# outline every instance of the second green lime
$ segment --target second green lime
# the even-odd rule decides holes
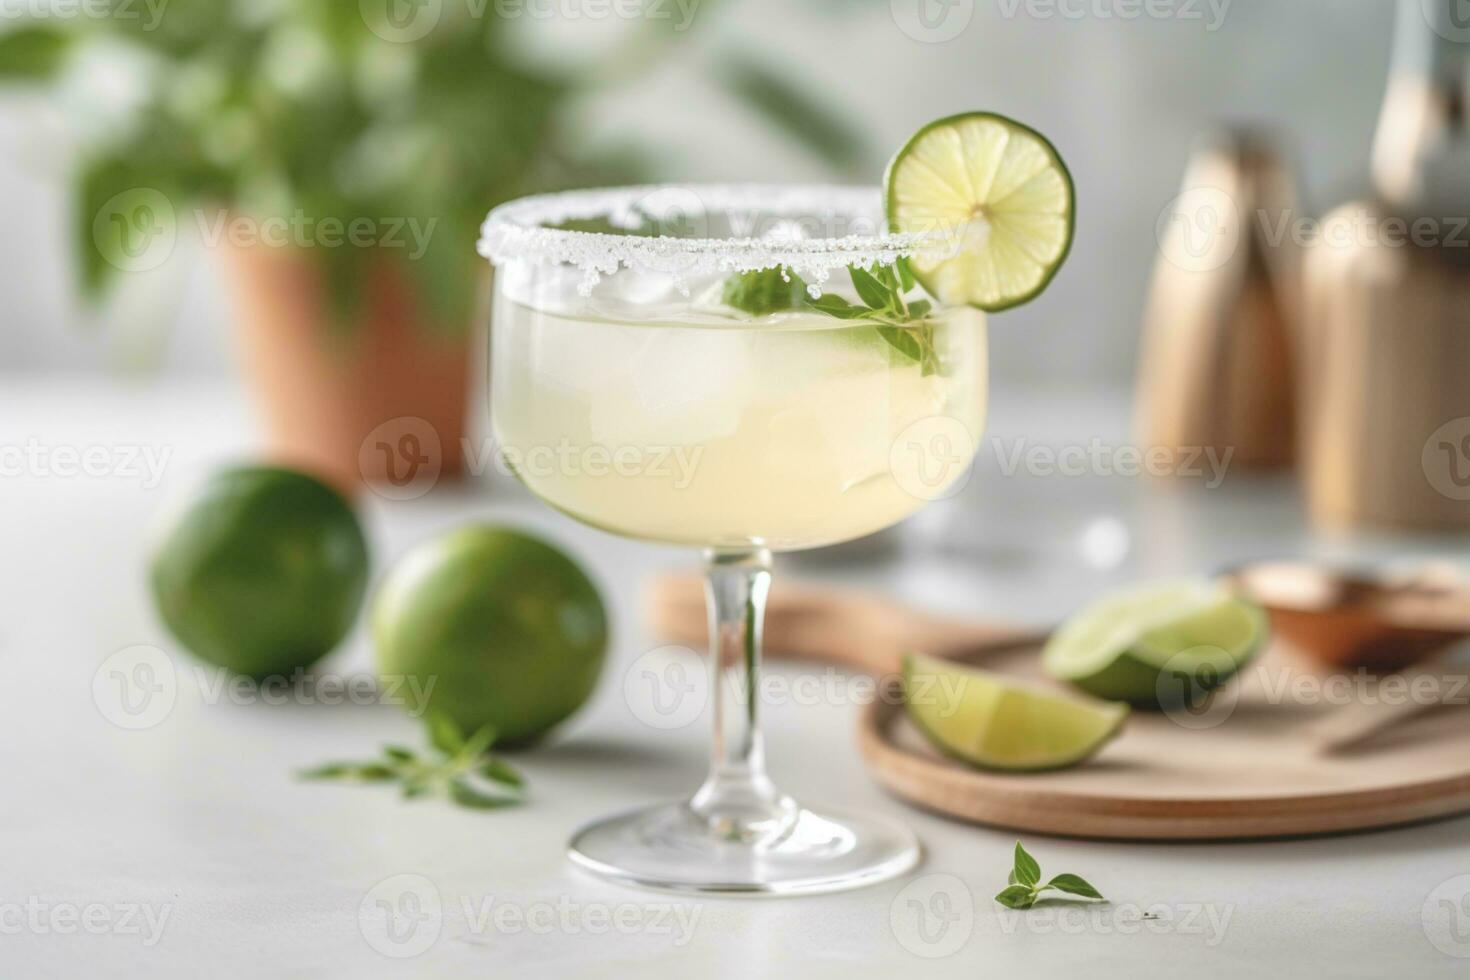
[[[428,706],[449,716],[467,733],[492,725],[501,745],[532,742],[572,714],[592,694],[601,671],[608,637],[605,609],[594,584],[571,558],[543,540],[509,528],[478,524],[440,537],[413,550],[394,567],[373,601],[372,620],[378,671],[382,676],[414,678],[415,689],[428,691]]]

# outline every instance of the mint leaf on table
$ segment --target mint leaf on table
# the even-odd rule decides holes
[[[449,781],[449,791],[452,799],[461,806],[477,809],[495,809],[517,804],[518,800],[512,797],[481,791],[463,778],[454,778]]]
[[[301,772],[302,778],[313,779],[338,779],[367,782],[388,780],[396,778],[391,766],[374,763],[348,763],[342,762],[327,764]]]
[[[1014,850],[1014,866],[1013,873],[1017,883],[1027,886],[1034,886],[1039,882],[1041,873],[1039,864],[1024,848],[1018,840]]]
[[[381,759],[368,762],[333,762],[299,772],[301,778],[317,780],[343,780],[363,782],[398,782],[402,799],[413,799],[433,794],[446,794],[455,804],[472,809],[496,809],[521,803],[525,779],[508,763],[487,754],[495,740],[496,732],[487,726],[466,738],[451,718],[431,711],[425,720],[429,742],[434,754],[427,758],[404,746],[390,744],[383,747]]]
[[[1007,887],[994,897],[997,902],[1006,907],[1019,910],[1030,909],[1046,890],[1054,890],[1069,895],[1090,899],[1105,900],[1099,891],[1078,875],[1067,873],[1057,875],[1045,884],[1041,883],[1041,870],[1039,864],[1018,841],[1015,846],[1013,868],[1009,875]]]
[[[996,896],[996,901],[1007,907],[1020,910],[1029,908],[1035,903],[1035,894],[1029,886],[1014,884],[1009,886]]]
[[[1044,887],[1057,889],[1066,893],[1094,899],[1102,899],[1103,897],[1095,888],[1079,876],[1072,874],[1062,874],[1054,877]]]
[[[464,744],[463,736],[458,727],[447,715],[432,711],[427,714],[425,720],[431,745],[444,755],[452,755],[460,751]]]
[[[525,784],[523,778],[517,771],[501,760],[490,758],[483,762],[478,771],[485,778],[511,787],[520,788]]]

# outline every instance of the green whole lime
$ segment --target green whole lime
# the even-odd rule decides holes
[[[217,471],[172,517],[151,562],[151,584],[159,613],[178,641],[203,660],[255,678],[283,674],[311,665],[335,647],[352,628],[366,589],[369,565],[367,546],[359,522],[348,502],[337,491],[298,471],[270,467],[242,467]]]
[[[374,599],[372,621],[379,673],[387,680],[406,679],[410,690],[427,691],[428,708],[447,714],[466,734],[492,725],[501,744],[529,743],[572,714],[594,691],[601,669],[608,638],[605,611],[597,590],[580,567],[559,549],[531,535],[501,527],[478,524],[441,537],[414,549],[393,568]]]

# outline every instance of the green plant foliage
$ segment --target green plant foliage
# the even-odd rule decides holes
[[[53,79],[100,50],[129,54],[145,92],[127,117],[87,126],[74,186],[74,233],[81,281],[89,298],[99,297],[116,271],[94,238],[94,220],[115,196],[144,187],[165,194],[181,224],[193,218],[214,228],[224,212],[262,228],[266,219],[293,221],[289,243],[310,245],[341,323],[350,326],[363,283],[386,261],[401,261],[435,322],[454,330],[469,326],[472,302],[484,274],[473,244],[486,209],[526,193],[649,178],[648,162],[634,153],[588,150],[568,112],[577,97],[649,65],[686,35],[683,23],[647,16],[599,66],[543,67],[518,49],[523,36],[492,2],[452,0],[387,9],[432,19],[405,31],[372,19],[373,4],[340,0],[111,0],[110,14],[34,20],[0,33],[0,82],[31,84]],[[825,118],[812,95],[794,107],[779,96],[795,87],[730,55],[731,68],[714,73],[774,127],[792,130],[832,166],[849,169],[858,142],[840,123]],[[323,222],[366,228],[361,239],[324,245]]]

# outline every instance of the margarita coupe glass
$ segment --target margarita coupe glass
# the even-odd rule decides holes
[[[969,307],[933,308],[918,326],[894,328],[826,313],[797,302],[732,300],[731,287],[757,278],[776,295],[801,286],[861,302],[850,266],[880,271],[939,243],[924,234],[886,234],[877,188],[701,186],[575,192],[522,199],[495,209],[485,223],[480,249],[496,266],[491,379],[493,431],[507,462],[537,497],[582,522],[625,537],[702,549],[707,564],[714,732],[710,773],[691,798],[598,821],[576,833],[569,851],[577,864],[625,882],[683,890],[788,894],[835,890],[879,881],[907,871],[919,858],[918,842],[907,829],[878,816],[806,809],[768,779],[756,700],[763,610],[774,553],[834,544],[885,529],[945,493],[967,470],[984,423],[987,379],[985,315]]]

